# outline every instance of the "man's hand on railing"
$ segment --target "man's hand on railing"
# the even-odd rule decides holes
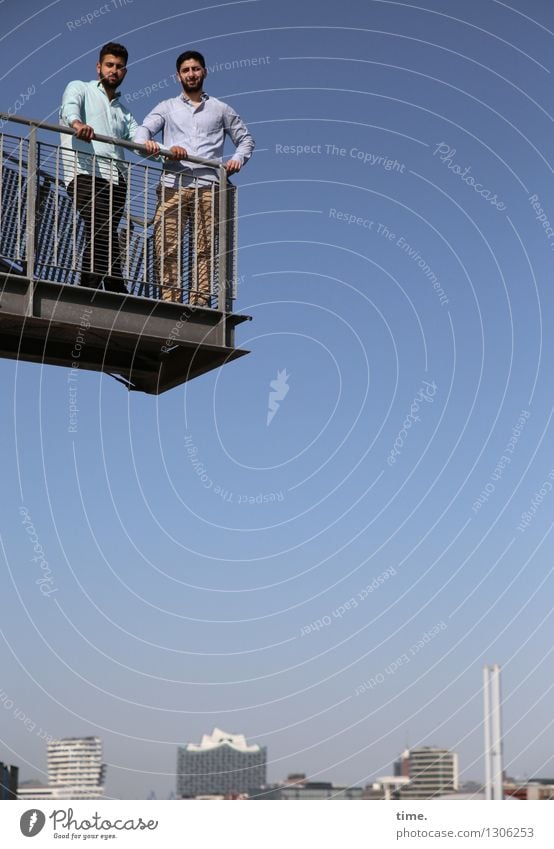
[[[145,147],[149,155],[158,155],[160,150],[160,145],[156,142],[152,140],[146,140],[144,143],[144,147]]]
[[[185,148],[178,146],[172,146],[170,149],[172,154],[169,158],[173,160],[180,160],[188,158],[188,154]]]
[[[225,168],[228,174],[233,174],[238,172],[241,168],[241,163],[236,160],[231,159],[225,164]]]
[[[78,120],[74,120],[71,125],[74,130],[76,137],[83,140],[89,142],[94,138],[94,131],[93,127],[82,122]]]

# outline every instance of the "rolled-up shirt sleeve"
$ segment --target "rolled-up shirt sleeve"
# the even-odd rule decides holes
[[[225,127],[225,131],[237,149],[231,157],[234,161],[239,161],[242,167],[250,158],[255,146],[254,140],[240,116],[230,107],[226,105],[224,113]]]
[[[126,117],[126,134],[125,138],[130,141],[134,140],[139,127],[138,123],[132,114],[128,113]]]
[[[134,134],[134,141],[142,144],[151,139],[164,128],[165,122],[165,116],[162,110],[157,107],[145,117],[145,118]]]
[[[64,92],[59,115],[61,123],[71,128],[73,122],[77,120],[83,121],[84,111],[85,88],[82,82],[75,81],[68,84]]]

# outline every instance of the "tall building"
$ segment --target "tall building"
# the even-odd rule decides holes
[[[249,746],[243,734],[230,734],[215,728],[211,735],[203,735],[201,744],[189,743],[186,747],[178,747],[177,764],[177,796],[183,798],[192,798],[203,795],[229,795],[246,792],[250,788],[266,785],[266,748],[255,744]]]
[[[106,767],[102,762],[102,743],[99,737],[85,737],[81,738],[65,738],[48,742],[48,766],[49,786],[53,799],[97,799],[103,797]]]
[[[456,791],[459,785],[458,760],[458,754],[449,750],[433,747],[417,747],[404,751],[394,766],[394,772],[396,776],[407,776],[410,781],[398,790],[400,799],[428,799]]]
[[[0,800],[17,800],[18,782],[18,766],[9,766],[0,761]]]
[[[399,757],[398,760],[394,762],[393,767],[393,772],[394,776],[399,777],[409,777],[410,765],[410,750],[406,749],[402,753]]]

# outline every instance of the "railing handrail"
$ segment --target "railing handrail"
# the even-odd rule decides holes
[[[60,125],[16,115],[11,115],[8,113],[0,112],[0,120],[5,121],[10,121],[28,126],[47,130],[68,135],[75,136],[75,130],[66,126]],[[146,156],[150,156],[144,144],[129,141],[115,137],[108,136],[95,133],[93,140],[122,147],[126,149],[145,154]],[[225,166],[220,161],[205,159],[193,156],[187,156],[187,160],[180,160],[183,162],[189,162],[206,166],[219,170],[225,170]],[[159,147],[159,153],[168,158],[172,156],[171,151],[167,148],[161,145]]]
[[[171,281],[167,282],[163,276],[165,249],[161,251],[161,282],[157,282],[155,268],[149,281],[146,276],[152,269],[148,266],[148,243],[152,244],[152,236],[147,234],[146,229],[156,220],[148,215],[148,186],[141,194],[146,198],[144,216],[140,218],[140,224],[143,228],[143,280],[130,277],[130,272],[121,275],[121,269],[116,273],[123,279],[128,275],[133,284],[158,286],[162,299],[166,299],[165,292],[174,290],[178,293],[176,302],[184,301],[184,292],[189,291],[189,303],[212,308],[213,298],[217,297],[217,308],[221,313],[217,335],[219,344],[225,345],[227,337],[226,315],[232,307],[232,289],[233,281],[228,278],[229,263],[227,253],[234,255],[235,247],[229,245],[229,237],[228,204],[233,201],[234,195],[229,193],[234,189],[228,179],[227,170],[221,161],[212,160],[191,156],[181,162],[185,169],[188,162],[206,167],[216,172],[217,179],[208,183],[212,187],[210,223],[205,225],[210,231],[208,239],[209,245],[209,255],[208,259],[200,250],[200,241],[189,226],[187,230],[188,248],[190,256],[181,266],[184,247],[182,243],[178,250],[178,268],[173,275]],[[27,137],[5,136],[19,141],[19,162],[20,170],[25,163],[27,170],[24,188],[24,196],[27,205],[24,214],[27,223],[23,235],[22,200],[22,185],[20,180],[18,199],[18,225],[21,231],[17,237],[24,239],[25,249],[23,256],[17,256],[25,263],[27,276],[31,282],[27,291],[27,312],[31,316],[34,300],[35,268],[37,255],[36,248],[36,217],[40,210],[37,204],[39,185],[42,142],[38,140],[38,131],[43,130],[75,137],[75,130],[69,127],[31,118],[0,112],[0,120],[28,126],[29,130]],[[148,164],[128,162],[129,176],[136,168],[143,169],[147,180],[152,159],[159,159],[149,153],[145,145],[136,142],[110,136],[95,134],[94,140],[132,150],[144,155],[150,160]],[[72,251],[69,266],[62,266],[56,261],[48,264],[64,272],[79,273],[76,250],[76,206],[74,202],[73,208]],[[108,272],[111,273],[112,251],[112,239],[118,242],[119,234],[108,239],[108,243],[105,247],[108,259]],[[65,169],[65,145],[51,145],[61,152],[61,165]],[[192,175],[196,188],[205,177],[192,169]],[[28,162],[24,163],[22,159],[24,141],[28,142]],[[5,158],[4,153],[3,134],[0,126],[0,151],[2,162]],[[160,153],[167,158],[172,157],[172,152],[165,147],[159,146]],[[208,275],[206,288],[203,283],[198,285],[198,274]],[[56,211],[58,208],[58,171],[56,171],[55,181],[56,189]],[[127,218],[129,222],[138,223],[128,207]],[[198,226],[198,214],[195,205],[193,228]],[[56,214],[54,228],[54,242],[57,237],[58,218]],[[161,207],[163,217],[165,206],[158,200],[156,215]],[[81,148],[74,151],[85,156],[89,155],[86,149]],[[160,177],[159,160],[156,168],[152,170]],[[197,302],[198,291],[202,292],[202,300]],[[116,249],[115,258],[119,261],[120,251]],[[118,163],[112,156],[106,161]],[[12,160],[12,155],[8,150],[7,159]],[[110,188],[110,204],[114,203]],[[96,267],[92,267],[92,272],[97,275]],[[187,268],[185,278],[182,273],[184,268]],[[3,174],[3,167],[0,171],[0,182]],[[127,261],[129,258],[129,248],[127,248]],[[199,201],[195,193],[195,204]],[[215,254],[216,238],[218,247]],[[175,279],[180,285],[174,286]],[[182,205],[179,199],[179,211]],[[99,160],[104,158],[97,154]],[[233,223],[236,216],[233,212]]]

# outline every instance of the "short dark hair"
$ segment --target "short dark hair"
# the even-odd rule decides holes
[[[181,66],[184,62],[188,60],[192,60],[197,61],[205,71],[206,65],[204,57],[201,53],[193,50],[187,50],[179,55],[176,61],[176,68],[178,73]]]
[[[109,42],[101,48],[99,55],[99,62],[101,63],[104,56],[107,55],[113,55],[123,59],[126,66],[128,61],[128,51],[122,44],[111,42]]]

